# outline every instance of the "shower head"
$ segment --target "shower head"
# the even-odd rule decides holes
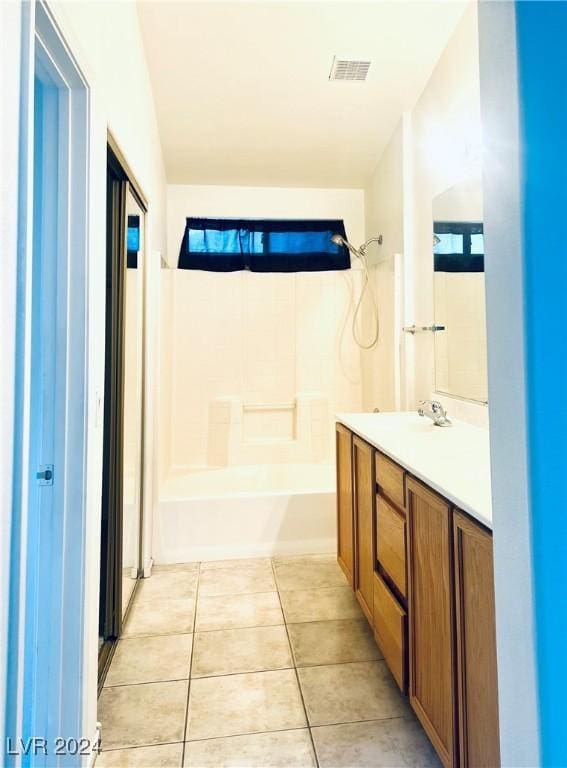
[[[380,246],[382,243],[382,235],[371,238],[357,249],[345,238],[339,234],[333,234],[331,237],[331,241],[338,246],[343,246],[348,248],[351,253],[360,259],[364,259],[366,248],[373,242],[377,242]]]
[[[342,246],[348,248],[357,258],[361,258],[360,252],[345,238],[339,234],[333,234],[331,237],[331,241],[335,244],[340,247]]]

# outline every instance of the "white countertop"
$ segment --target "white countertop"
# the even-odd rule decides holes
[[[431,420],[414,412],[397,412],[393,413],[338,413],[336,419],[450,501],[491,529],[492,519],[489,438],[488,430],[452,419],[453,426],[445,428],[435,426]]]

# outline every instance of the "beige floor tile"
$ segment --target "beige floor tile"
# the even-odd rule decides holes
[[[217,596],[207,596],[199,595],[197,602],[197,608],[195,630],[199,631],[276,625],[284,623],[279,598],[277,592],[267,592],[241,595]]]
[[[308,557],[301,557],[274,561],[274,568],[278,590],[283,591],[346,586],[347,581],[335,558],[331,558],[327,556]]]
[[[327,726],[313,728],[312,733],[319,762],[320,768],[399,768],[441,768],[441,764],[423,730],[414,717],[406,719],[400,718],[386,720]]]
[[[280,591],[280,596],[286,622],[290,623],[344,619],[358,619],[363,616],[362,612],[350,587],[337,587],[333,588],[312,589],[289,591]]]
[[[301,728],[307,725],[294,669],[219,677],[195,679],[191,682],[186,740],[193,740],[260,732]]]
[[[323,725],[365,720],[408,716],[410,711],[408,705],[396,685],[383,661],[373,661],[300,668],[298,674],[310,725]]]
[[[200,563],[197,561],[192,562],[183,563],[167,564],[154,564],[152,568],[152,573],[157,572],[186,571],[199,571],[200,567]]]
[[[195,598],[181,599],[166,599],[147,602],[141,602],[136,598],[129,615],[123,633],[123,637],[132,636],[151,635],[179,633],[189,633],[193,631],[195,604]]]
[[[276,591],[272,568],[269,561],[260,560],[242,565],[239,560],[235,565],[204,570],[200,573],[199,584],[199,595],[210,596],[245,594]]]
[[[288,630],[296,665],[300,667],[306,666],[377,660],[382,658],[372,632],[366,619],[331,621],[289,624]]]
[[[179,743],[145,747],[140,747],[102,752],[98,757],[96,763],[96,768],[180,768],[182,759],[183,743]]]
[[[244,735],[193,742],[187,742],[185,753],[184,768],[314,768],[316,764],[308,729],[301,729],[248,735]]]
[[[191,673],[192,677],[200,677],[290,668],[293,663],[285,626],[276,626],[223,630],[200,633],[195,634],[194,652]]]
[[[232,567],[241,568],[249,567],[262,568],[271,568],[271,562],[270,558],[242,558],[240,559],[236,559],[209,561],[203,561],[200,568],[201,572],[210,570],[232,568]]]
[[[300,563],[336,563],[337,559],[336,553],[317,553],[319,554],[299,555],[277,556],[272,558],[273,565],[280,565]]]
[[[105,750],[182,741],[188,686],[188,681],[177,681],[104,688],[99,699],[98,715],[102,725],[103,742],[101,747]]]
[[[185,679],[189,677],[192,643],[192,634],[187,634],[173,635],[148,636],[144,637],[121,639],[118,644],[109,670],[105,682],[105,687],[111,686]]]
[[[196,594],[197,584],[199,575],[197,570],[187,571],[183,570],[177,571],[160,571],[154,572],[150,578],[144,579],[140,583],[136,600],[140,602],[159,601],[165,599],[181,599],[194,598]]]

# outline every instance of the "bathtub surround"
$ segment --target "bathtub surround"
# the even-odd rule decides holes
[[[360,356],[348,327],[353,291],[358,290],[360,271],[283,274],[252,274],[247,271],[223,274],[171,269],[162,271],[161,301],[160,474],[163,483],[169,476],[210,466],[332,460],[332,416],[336,409],[357,410],[361,406]],[[173,266],[188,217],[343,219],[348,237],[356,243],[364,241],[364,206],[362,190],[334,190],[169,186],[168,191],[168,255]]]

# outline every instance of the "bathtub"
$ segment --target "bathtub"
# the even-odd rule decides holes
[[[277,555],[333,552],[336,546],[335,469],[334,464],[303,463],[299,464],[274,464],[204,469],[171,476],[162,486],[157,512],[154,516],[153,558],[155,563],[166,564],[194,561]]]

